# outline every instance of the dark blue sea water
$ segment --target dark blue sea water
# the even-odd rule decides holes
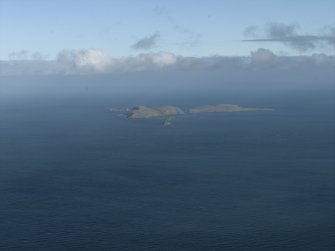
[[[126,97],[122,96],[98,99],[99,95],[90,96],[62,97],[13,98],[0,104],[0,250],[7,250],[296,250],[334,250],[334,109],[331,95],[324,93],[284,93],[259,96],[227,95],[213,95],[200,99],[201,95],[142,98]],[[187,115],[175,118],[171,127],[162,127],[162,119],[142,120],[130,120],[106,110],[112,106],[141,103],[151,104],[172,103],[186,108],[195,105],[209,103],[236,103],[242,105],[274,108],[274,112]]]

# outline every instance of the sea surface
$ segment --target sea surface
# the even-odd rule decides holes
[[[334,119],[333,96],[326,92],[306,92],[297,92],[262,95],[215,94],[202,97],[201,93],[188,96],[183,94],[160,97],[137,95],[116,96],[83,94],[74,97],[70,95],[13,97],[0,103],[0,250],[49,250],[280,250],[310,250],[327,251],[334,250]],[[122,115],[108,112],[108,107],[141,104],[151,105],[174,104],[186,108],[207,103],[233,103],[245,106],[274,108],[273,112],[250,112],[215,114],[192,114],[175,117],[171,127],[162,127],[163,119],[131,120]]]

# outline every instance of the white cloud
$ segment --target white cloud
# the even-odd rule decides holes
[[[125,57],[114,60],[114,65],[109,69],[111,73],[112,72],[127,72],[140,71],[153,70],[166,69],[175,66],[177,62],[177,56],[171,53],[165,52],[157,52],[155,53],[145,53],[139,54],[135,56]]]
[[[269,50],[263,48],[259,48],[257,51],[253,52],[251,52],[251,58],[252,62],[261,63],[267,63],[273,61],[275,57],[276,57],[274,53]]]
[[[57,57],[56,61],[61,65],[67,66],[69,70],[79,71],[83,73],[92,72],[105,72],[109,70],[113,62],[112,58],[102,51],[94,48],[89,49],[76,51],[74,50],[68,51],[70,50],[64,50],[59,53]]]
[[[171,53],[164,52],[160,52],[158,53],[153,53],[144,55],[148,60],[152,61],[152,63],[160,67],[167,66],[175,64],[177,60],[175,55]]]
[[[138,71],[163,68],[165,67],[172,66],[177,62],[177,58],[174,54],[166,52],[147,53],[143,53],[136,56],[117,58],[114,59],[99,49],[89,49],[85,50],[73,51],[64,50],[58,54],[56,61],[62,71],[68,74],[83,73],[81,74],[96,73],[108,73],[115,72]]]

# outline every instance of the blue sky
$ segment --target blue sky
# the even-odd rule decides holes
[[[0,59],[6,59],[13,53],[25,50],[32,52],[38,52],[50,59],[54,58],[58,52],[64,49],[72,49],[99,48],[114,57],[127,56],[149,51],[167,51],[178,55],[191,56],[202,56],[221,55],[238,56],[247,55],[261,47],[269,49],[276,53],[289,55],[319,53],[333,54],[333,48],[325,46],[306,52],[299,52],[280,43],[270,43],[266,42],[248,43],[239,41],[245,39],[244,32],[245,28],[251,25],[257,26],[260,30],[270,23],[281,23],[289,25],[296,25],[299,34],[323,34],[327,27],[335,27],[335,1],[331,0],[294,0],[270,1],[266,0],[244,1],[240,0],[228,1],[219,0],[199,1],[178,0],[158,1],[149,0],[145,1],[125,0],[121,1],[93,0],[70,1],[66,0],[48,1],[0,0]],[[133,44],[145,37],[149,37],[154,34],[158,34],[153,47],[145,51],[133,49]]]

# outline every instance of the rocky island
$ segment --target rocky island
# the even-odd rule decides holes
[[[170,117],[166,119],[165,119],[162,124],[163,124],[164,127],[167,127],[172,125],[172,118]]]
[[[186,113],[179,107],[170,105],[153,107],[140,105],[132,108],[110,108],[109,110],[112,112],[121,113],[125,114],[128,118],[135,119],[147,119],[157,117],[166,117],[162,123],[163,126],[167,127],[172,125],[172,120],[173,116],[178,115],[182,115]],[[262,108],[242,107],[237,105],[231,104],[219,104],[215,105],[207,105],[196,107],[189,109],[189,113],[197,114],[202,113],[213,113],[236,112],[243,112],[266,111],[272,111],[272,109],[266,108]]]
[[[110,108],[111,113],[112,112],[119,112],[124,113],[126,114],[128,118],[134,119],[141,118],[149,118],[156,117],[171,116],[184,114],[183,110],[176,106],[166,106],[152,107],[144,106],[140,105],[142,106],[136,106],[130,109],[128,108]]]
[[[257,108],[241,107],[237,105],[231,104],[219,104],[217,105],[206,105],[193,108],[192,108],[188,111],[191,113],[203,113],[222,112],[240,112],[261,111],[270,111],[273,109],[265,108]]]

